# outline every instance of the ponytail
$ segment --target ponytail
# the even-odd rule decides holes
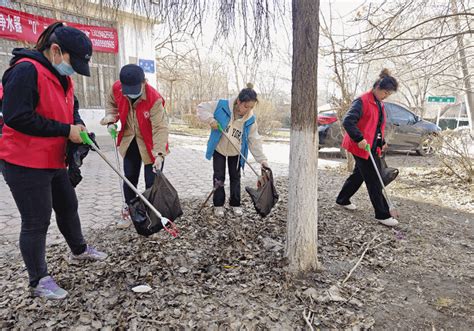
[[[252,101],[258,102],[257,95],[257,94],[253,88],[253,84],[251,83],[247,83],[247,87],[241,90],[238,96],[238,100],[241,102],[245,102]]]
[[[47,27],[40,35],[34,48],[35,49],[41,52],[42,52],[50,47],[52,43],[57,43],[56,37],[54,33],[54,31],[57,27],[61,27],[65,25],[61,22],[55,22]]]
[[[392,76],[391,75],[389,70],[385,68],[384,68],[379,75],[379,79],[373,84],[373,89],[377,88],[385,90],[390,91],[396,92],[398,88],[398,83],[396,79]]]

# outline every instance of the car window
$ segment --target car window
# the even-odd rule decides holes
[[[318,114],[321,116],[336,116],[336,113],[333,111],[323,111]]]
[[[414,123],[415,121],[415,117],[413,114],[402,107],[394,104],[386,103],[385,106],[386,112],[387,110],[387,115],[390,121],[391,122],[397,124],[403,124]]]

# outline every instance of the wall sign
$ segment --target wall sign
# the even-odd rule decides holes
[[[49,25],[57,20],[45,17],[35,15],[15,10],[0,6],[0,38],[25,41],[30,42],[36,42],[39,36],[46,28]],[[91,39],[93,46],[93,50],[103,52],[118,53],[118,34],[116,29],[105,27],[78,24],[76,23],[64,22],[69,26],[74,27],[82,31]]]
[[[140,59],[139,58],[138,64],[144,71],[146,73],[155,73],[155,62],[154,60]]]

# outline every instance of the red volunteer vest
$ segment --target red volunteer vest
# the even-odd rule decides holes
[[[0,140],[0,158],[12,164],[30,168],[47,169],[55,169],[66,168],[65,158],[66,156],[67,137],[41,137],[24,134],[9,127],[4,125],[2,137]],[[37,82],[39,97],[38,104],[35,110],[37,114],[45,118],[68,124],[73,124],[74,90],[72,80],[67,76],[69,86],[66,96],[63,88],[57,77],[49,70],[41,64],[33,59],[26,58],[18,61],[17,63],[24,62],[29,62],[34,65],[38,73]]]
[[[152,153],[153,145],[152,127],[150,110],[153,107],[157,100],[161,99],[164,108],[165,102],[161,95],[152,87],[148,84],[145,85],[146,100],[139,100],[136,109],[136,114],[141,134],[144,140],[147,151],[152,161],[154,162],[155,158]],[[113,94],[118,108],[119,116],[122,125],[122,129],[119,133],[117,141],[117,146],[119,146],[123,137],[124,131],[127,121],[130,105],[129,99],[123,95],[120,81],[116,81],[113,86]]]
[[[367,142],[372,145],[375,137],[379,115],[379,111],[372,91],[368,91],[360,96],[362,103],[362,116],[358,122],[357,126],[362,133]],[[358,147],[357,143],[352,140],[346,132],[341,146],[354,155],[365,159],[369,159],[369,153],[366,151]],[[382,111],[384,118],[381,125],[382,139],[384,138],[384,134],[386,121],[386,115],[383,102],[381,102],[382,107]],[[381,151],[378,147],[377,152],[380,156]]]

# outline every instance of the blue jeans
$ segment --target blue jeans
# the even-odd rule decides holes
[[[30,286],[36,286],[39,280],[48,275],[45,255],[47,231],[49,226],[52,212],[54,210],[58,227],[65,239],[73,254],[82,254],[86,249],[86,243],[83,237],[78,212],[78,202],[75,191],[70,182],[66,169],[36,169],[19,166],[0,160],[3,175],[9,187],[21,216],[21,229],[19,241],[21,253],[29,275]]]

